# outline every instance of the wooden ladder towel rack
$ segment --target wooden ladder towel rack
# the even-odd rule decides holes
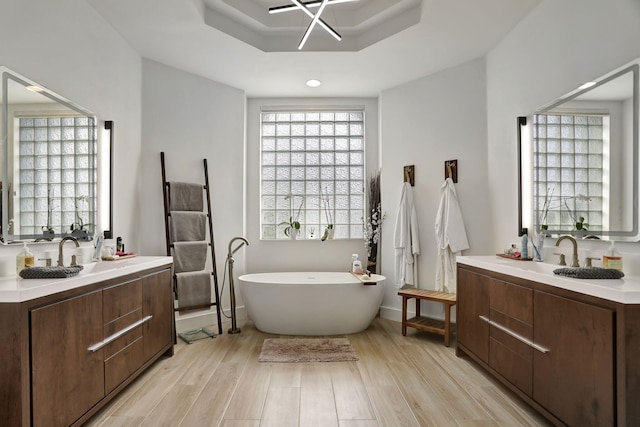
[[[218,334],[222,334],[222,325],[219,289],[217,274],[212,215],[211,204],[210,184],[209,180],[207,159],[203,159],[204,177],[204,184],[202,187],[206,201],[207,226],[208,230],[208,248],[210,249],[211,273],[213,280],[212,302],[208,304],[202,304],[173,308],[177,312],[192,310],[205,309],[215,306],[217,319]],[[161,158],[162,180],[164,211],[165,215],[164,219],[165,223],[166,239],[166,251],[168,256],[174,255],[174,243],[172,240],[171,229],[170,192],[171,182],[167,181],[166,176],[165,159],[164,152],[161,152]],[[189,343],[195,340],[189,337],[199,332],[205,333],[201,338],[208,336],[213,337],[216,335],[205,328],[200,329],[177,335]],[[177,275],[173,273],[174,295],[177,300]]]

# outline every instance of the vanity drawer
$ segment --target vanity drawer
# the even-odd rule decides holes
[[[119,318],[142,308],[142,280],[138,279],[126,283],[104,289],[103,292],[103,319],[105,325]]]
[[[518,348],[522,351],[514,351],[514,347],[504,344],[505,340],[501,341],[491,336],[489,345],[490,347],[489,351],[490,355],[489,364],[493,369],[518,388],[528,395],[532,394],[533,373],[532,357],[533,357],[531,348],[526,349]],[[498,336],[505,333],[497,332]],[[491,334],[494,335],[494,330]]]
[[[490,289],[490,307],[492,311],[498,312],[503,314],[527,325],[533,326],[533,293],[532,289],[492,278]]]
[[[144,362],[144,341],[141,333],[134,340],[114,354],[109,357],[105,358],[104,364],[105,386],[105,395],[112,391],[138,369]],[[136,328],[138,331],[142,328]]]

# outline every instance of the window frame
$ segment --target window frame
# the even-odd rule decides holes
[[[365,211],[366,143],[366,112],[364,106],[343,106],[337,107],[310,105],[311,106],[261,107],[259,113],[259,229],[260,240],[277,241],[290,239],[283,231],[287,222],[295,216],[300,208],[300,231],[297,238],[308,240],[322,239],[327,223],[333,222],[335,239],[346,240],[361,240],[363,236],[363,219]],[[303,164],[283,164],[285,170],[289,165],[289,175],[281,175],[281,180],[269,169],[278,165],[271,160],[265,165],[265,152],[272,154],[286,153],[304,157]],[[284,135],[265,133],[265,124],[289,123],[303,124],[305,129],[303,134],[284,131]],[[345,166],[336,164],[336,153],[347,158],[348,177],[336,177],[336,169]],[[317,123],[321,129],[323,123],[330,123],[334,132],[326,136],[323,131],[307,133],[309,123]],[[359,132],[335,135],[335,123],[350,129],[351,122],[359,126]],[[288,140],[289,148],[278,151],[278,135]],[[323,175],[325,171],[309,176],[308,171],[315,168],[333,169],[331,173]],[[290,120],[271,118],[265,122],[265,115],[294,115]],[[326,155],[324,161],[307,163],[310,155],[316,154],[321,158]],[[336,138],[347,138],[346,149],[337,147]],[[277,187],[279,182],[284,184],[278,189],[264,187],[266,182],[271,182]],[[324,147],[322,137],[333,140],[330,147]],[[265,206],[265,197],[273,193],[276,197]],[[265,139],[273,138],[273,146],[265,146]],[[335,119],[335,114],[348,116],[347,120]],[[353,165],[351,160],[354,153],[360,162]],[[305,168],[304,178],[300,179],[299,168]],[[309,182],[318,184],[309,192]],[[355,178],[351,176],[353,168],[358,168]],[[307,143],[317,138],[317,146]],[[354,146],[348,139],[360,140]],[[336,209],[342,207],[347,199],[347,209]],[[297,175],[293,176],[293,168],[299,169]],[[318,121],[309,117],[318,114]],[[328,158],[332,158],[332,163],[324,163]],[[329,120],[325,117],[332,114],[334,118]],[[305,184],[302,192],[300,186],[301,182]],[[305,196],[299,204],[299,196]]]

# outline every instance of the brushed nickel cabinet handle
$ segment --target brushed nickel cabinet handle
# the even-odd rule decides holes
[[[550,352],[550,350],[541,346],[517,333],[500,324],[496,322],[491,320],[485,316],[479,314],[479,318],[490,325],[495,327],[500,330],[540,352],[546,354]]]
[[[154,316],[149,315],[117,332],[104,339],[104,340],[89,347],[87,351],[95,352],[103,347],[119,338],[128,332],[142,325],[150,320]]]

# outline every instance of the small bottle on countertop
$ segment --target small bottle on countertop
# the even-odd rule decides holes
[[[34,255],[29,250],[27,246],[26,242],[24,242],[22,250],[18,254],[16,258],[16,273],[19,274],[23,269],[33,267],[34,265]]]
[[[121,237],[117,237],[116,242],[116,253],[120,253],[124,252],[124,244]]]
[[[522,238],[521,257],[522,259],[526,259],[529,257],[528,254],[528,235],[523,233]]]
[[[616,249],[613,240],[610,246],[605,252],[603,259],[603,267],[606,268],[616,269],[617,270],[622,271],[623,267],[623,263],[622,256]]]
[[[358,254],[352,254],[352,273],[357,274],[363,274],[363,270],[361,260],[360,262]]]

